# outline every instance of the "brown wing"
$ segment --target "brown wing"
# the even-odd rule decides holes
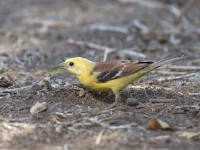
[[[141,69],[146,67],[153,62],[142,62],[124,61],[108,61],[106,62],[101,62],[97,63],[97,64],[92,71],[91,74],[96,76],[97,78],[97,82],[104,82],[115,79],[125,76],[129,75],[140,70]]]

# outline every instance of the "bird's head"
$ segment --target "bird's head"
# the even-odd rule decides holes
[[[81,75],[84,72],[91,68],[89,68],[93,62],[81,57],[76,57],[74,58],[70,58],[64,61],[61,65],[62,68],[73,74],[77,76]]]

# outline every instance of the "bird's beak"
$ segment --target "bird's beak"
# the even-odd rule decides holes
[[[66,66],[64,62],[62,64],[61,62],[58,66],[59,68],[64,69],[66,68]]]

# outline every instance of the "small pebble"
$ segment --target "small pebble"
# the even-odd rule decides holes
[[[4,77],[0,77],[0,87],[2,87],[6,88],[12,85],[13,83]]]
[[[81,98],[85,96],[85,91],[84,90],[80,90],[78,94],[79,94],[79,98],[80,96]]]
[[[35,94],[36,92],[37,94],[37,91],[41,90],[43,87],[37,83],[34,83],[31,87],[29,91],[29,93]]]
[[[135,98],[128,98],[127,97],[126,104],[132,106],[137,106],[139,104],[139,100]]]

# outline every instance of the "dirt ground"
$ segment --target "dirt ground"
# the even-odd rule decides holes
[[[200,62],[200,2],[196,0],[196,4],[190,5],[194,0],[174,1],[167,0],[163,1],[134,1],[129,2],[124,0],[25,0],[0,0],[0,7],[0,123],[0,149],[24,149],[69,150],[90,150],[97,149],[102,150],[107,149],[114,150],[119,149],[123,150],[142,149],[190,149],[195,150],[200,149],[200,84],[199,80]],[[122,99],[122,105],[112,109],[106,109],[114,100],[114,93],[102,93],[93,91],[82,86],[76,78],[66,72],[58,73],[49,72],[49,68],[59,64],[67,58],[78,56],[84,57],[94,61],[102,61],[106,48],[108,52],[108,60],[130,59],[135,60],[149,60],[156,61],[171,57],[183,55],[190,55],[187,58],[160,68],[144,77],[132,85],[121,91]],[[48,107],[39,113],[31,114],[30,108],[38,102]],[[151,118],[164,122],[152,130],[148,129]],[[162,125],[167,124],[167,128]]]

